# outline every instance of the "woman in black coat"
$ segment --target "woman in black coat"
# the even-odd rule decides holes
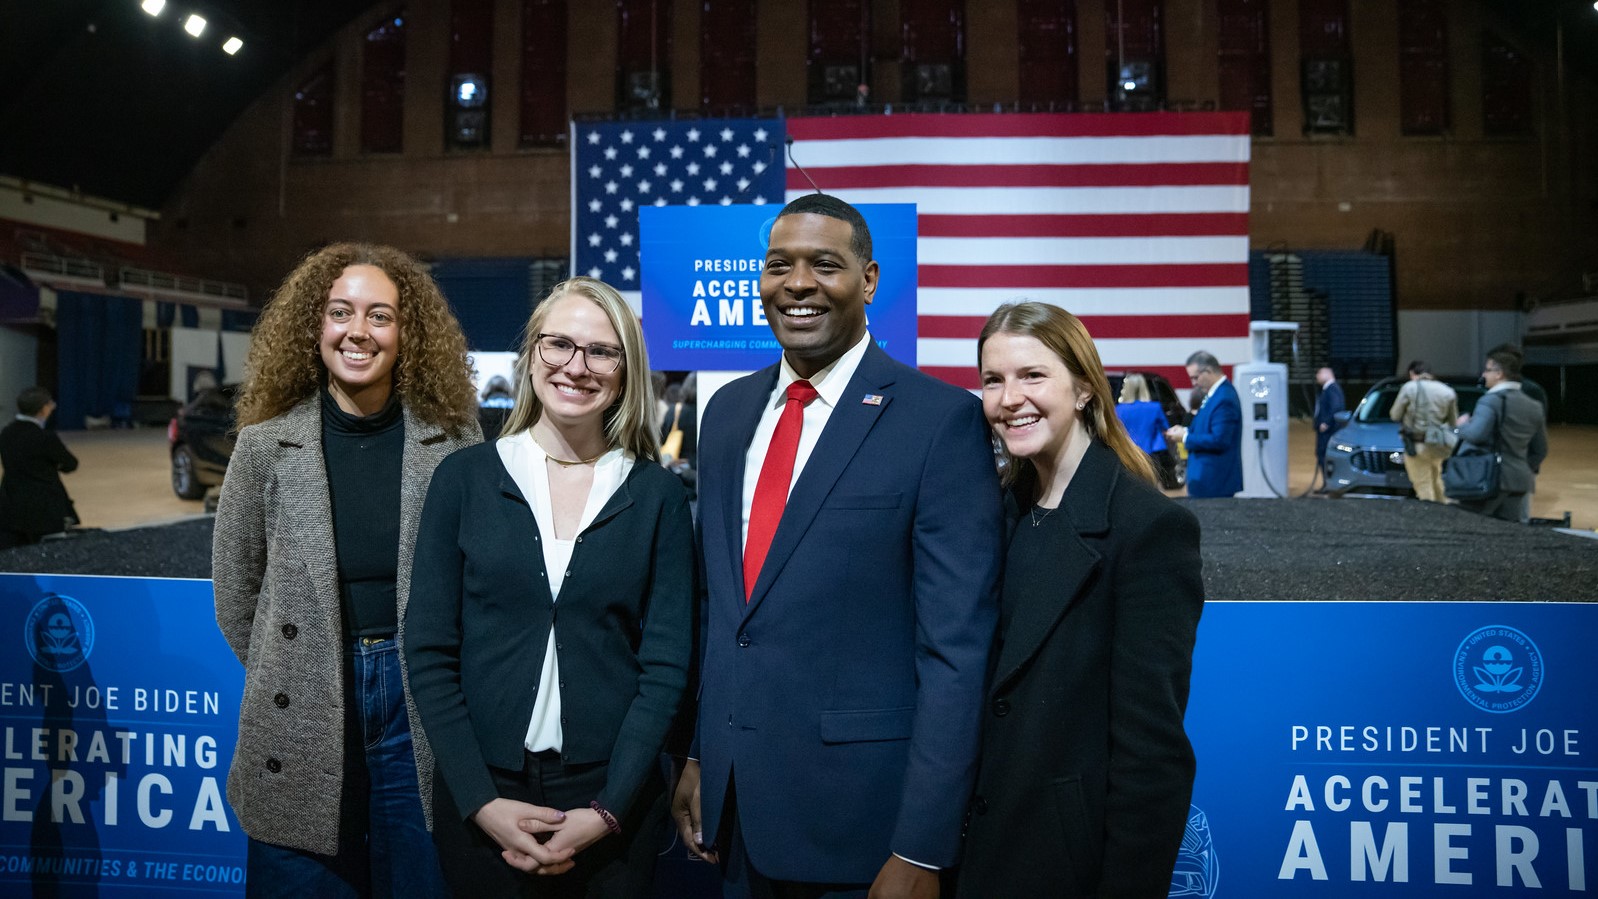
[[[499,439],[453,455],[440,465],[428,495],[418,540],[406,630],[411,689],[437,760],[434,839],[446,879],[456,896],[640,897],[647,894],[666,821],[660,753],[686,685],[692,641],[693,537],[686,493],[678,479],[655,462],[658,451],[647,360],[637,319],[612,287],[588,277],[558,284],[530,320],[518,370],[517,403]]]
[[[1091,336],[1075,316],[1049,304],[1025,302],[1001,306],[987,322],[978,344],[985,413],[1004,446],[1010,535],[982,755],[957,893],[960,897],[1083,896],[1165,897],[1185,827],[1196,764],[1183,724],[1196,630],[1203,601],[1198,523],[1191,513],[1159,492],[1147,456],[1131,442],[1114,412],[1114,400]]]

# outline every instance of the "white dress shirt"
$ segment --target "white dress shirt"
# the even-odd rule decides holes
[[[789,489],[797,482],[833,411],[843,399],[843,395],[872,339],[869,333],[831,364],[808,379],[819,395],[804,408],[803,422]],[[746,544],[751,512],[757,485],[768,448],[787,401],[786,391],[789,385],[800,378],[783,355],[774,389],[747,450],[742,499],[742,542]]]
[[[503,463],[532,509],[539,531],[551,596],[557,600],[573,555],[575,539],[556,539],[547,463],[548,455],[533,438],[530,430],[496,440],[496,447]],[[562,749],[561,702],[555,631],[552,627],[547,641],[537,694],[524,745],[531,752]],[[592,483],[576,531],[578,535],[591,524],[631,471],[636,460],[620,447],[606,453],[596,461]]]

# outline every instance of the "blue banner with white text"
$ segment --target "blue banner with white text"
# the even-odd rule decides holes
[[[217,630],[210,581],[46,575],[0,574],[0,743],[4,790],[0,813],[0,895],[238,895],[244,889],[245,837],[225,799],[225,780],[236,742],[242,668]]]
[[[1187,725],[1199,761],[1191,817],[1171,896],[1436,897],[1582,894],[1598,885],[1598,709],[1591,637],[1598,632],[1598,605],[1542,603],[1207,603],[1198,636]]]
[[[759,369],[775,362],[782,350],[766,323],[759,288],[769,237],[778,209],[763,205],[646,206],[640,209],[643,320],[651,366],[660,370],[704,370],[737,371]],[[917,280],[916,207],[912,204],[864,204],[857,207],[868,223],[880,276],[873,300],[866,310],[869,330],[876,342],[892,357],[913,367],[916,363],[916,288]]]

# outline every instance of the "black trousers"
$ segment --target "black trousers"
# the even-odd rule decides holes
[[[574,857],[575,866],[564,875],[529,875],[510,866],[500,857],[501,847],[457,808],[440,771],[435,770],[434,840],[446,881],[454,895],[467,899],[494,897],[533,897],[555,899],[645,899],[650,893],[656,860],[664,841],[667,823],[667,801],[663,779],[657,772],[646,782],[632,808],[620,822],[622,834],[606,836]],[[525,754],[524,769],[514,772],[490,767],[498,796],[560,810],[587,807],[605,785],[608,764],[564,765],[554,752]]]

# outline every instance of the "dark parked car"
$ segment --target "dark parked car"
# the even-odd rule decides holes
[[[1347,424],[1335,431],[1328,445],[1324,470],[1326,489],[1335,495],[1353,492],[1413,496],[1413,489],[1403,466],[1403,447],[1398,424],[1390,419],[1390,412],[1400,390],[1408,380],[1407,375],[1384,378],[1374,384],[1351,413],[1340,413],[1339,419]],[[1486,391],[1474,377],[1443,377],[1438,379],[1455,389],[1460,414],[1470,413]],[[1547,406],[1546,392],[1534,382],[1526,380],[1522,382],[1525,392]]]
[[[168,426],[172,487],[177,496],[184,499],[202,499],[210,487],[221,484],[234,447],[235,437],[234,405],[239,385],[226,385],[202,390],[193,400],[181,407]]]

